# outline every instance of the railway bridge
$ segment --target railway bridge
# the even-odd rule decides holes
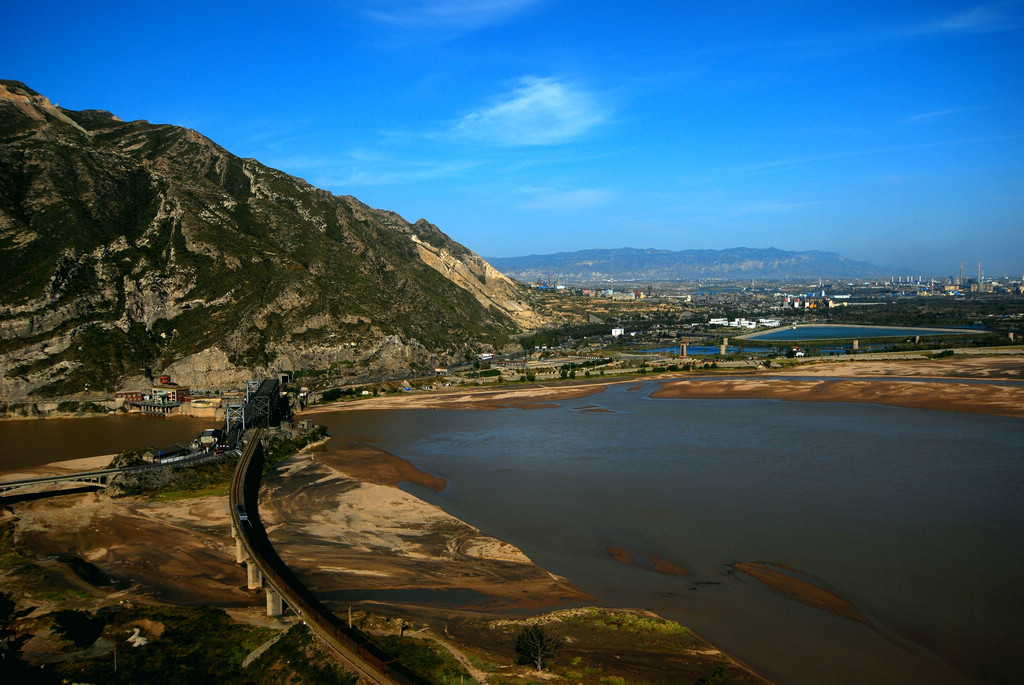
[[[162,462],[126,467],[106,469],[0,482],[0,500],[22,491],[37,495],[47,493],[56,495],[67,489],[69,485],[91,486],[100,489],[106,488],[115,476],[153,470],[192,465],[219,458],[204,451],[196,451],[191,456],[168,462]],[[288,416],[289,404],[280,396],[280,385],[278,379],[267,379],[262,381],[248,381],[246,385],[246,397],[244,403],[227,406],[224,445],[229,450],[236,448],[248,425],[277,425]]]
[[[286,606],[290,608],[312,632],[345,661],[363,682],[373,684],[428,685],[421,679],[378,647],[361,631],[342,621],[308,590],[279,557],[270,542],[259,515],[258,498],[264,463],[264,453],[261,441],[263,426],[257,426],[247,437],[247,442],[234,472],[229,495],[229,507],[231,519],[231,534],[235,541],[236,563],[246,564],[248,589],[263,589],[266,596],[266,607],[268,616],[281,616]]]

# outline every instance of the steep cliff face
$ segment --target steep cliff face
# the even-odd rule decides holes
[[[106,111],[65,111],[17,81],[0,82],[0,399],[109,391],[169,368],[180,382],[213,387],[277,370],[333,369],[335,377],[381,375],[406,367],[422,369],[464,358],[470,349],[507,344],[510,334],[542,322],[527,306],[518,286],[425,220],[411,224],[393,212],[373,209],[348,196],[336,196],[250,159],[238,158],[196,132],[174,126],[122,121]]]

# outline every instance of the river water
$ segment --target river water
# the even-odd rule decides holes
[[[409,490],[494,536],[516,544],[538,564],[573,581],[603,605],[647,608],[681,622],[778,683],[917,683],[1016,682],[1024,668],[1024,452],[1024,419],[837,403],[791,403],[757,400],[684,400],[648,398],[656,381],[562,402],[550,409],[349,411],[316,415],[334,436],[328,447],[360,442],[376,445],[448,480],[441,494],[410,486]],[[0,422],[0,472],[30,451],[37,463],[190,439],[206,426],[173,419],[120,418]],[[870,622],[869,626],[790,599],[728,565],[744,561],[784,564],[847,600]],[[636,558],[655,557],[689,569],[689,576],[669,575],[611,559],[608,547],[630,550]],[[133,444],[108,444],[111,432]],[[127,435],[140,425],[146,436]]]
[[[366,441],[407,459],[422,469],[449,479],[442,494],[411,487],[412,492],[491,534],[517,545],[542,567],[570,578],[602,604],[646,608],[678,620],[779,683],[914,683],[1012,682],[1022,673],[1024,630],[1024,454],[1024,420],[845,403],[790,403],[756,400],[676,400],[647,398],[654,382],[630,389],[617,387],[549,409],[484,411],[430,410],[341,412],[317,416],[330,430],[335,445]],[[740,561],[778,563],[797,570],[852,603],[871,622],[868,626],[789,599],[728,565]],[[668,575],[610,558],[609,546],[630,550],[635,558],[656,557],[690,569],[689,576]]]
[[[186,444],[198,436],[204,430],[222,425],[209,419],[134,415],[85,417],[72,419],[33,419],[0,421],[0,473],[7,472],[57,461],[112,454],[128,449],[168,446],[174,444]]]
[[[830,324],[828,325],[802,325],[782,327],[768,331],[742,336],[746,340],[762,342],[768,341],[860,339],[871,338],[906,337],[966,337],[986,333],[983,329],[902,327],[890,326],[846,325]]]

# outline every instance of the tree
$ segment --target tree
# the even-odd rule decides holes
[[[533,664],[537,670],[544,670],[545,663],[563,643],[563,639],[559,636],[550,633],[537,624],[532,624],[522,630],[516,640],[515,649],[518,656],[517,663],[524,664]]]

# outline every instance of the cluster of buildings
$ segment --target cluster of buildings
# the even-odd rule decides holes
[[[146,390],[130,390],[115,392],[115,399],[120,400],[129,412],[163,415],[178,413],[196,416],[214,416],[221,405],[220,399],[197,397],[192,394],[190,387],[172,382],[170,375],[163,375],[158,377],[158,382],[151,384]]]
[[[781,326],[781,322],[779,319],[765,318],[760,318],[756,320],[750,320],[743,318],[739,318],[731,320],[726,317],[720,318],[711,318],[708,324],[738,328],[755,329],[761,327],[767,327],[772,328]]]
[[[644,289],[623,290],[591,288],[568,287],[564,285],[555,285],[540,284],[532,286],[540,290],[553,291],[570,295],[589,297],[598,297],[610,299],[614,301],[629,301],[645,299],[652,297],[652,285]]]
[[[120,391],[115,394],[115,399],[122,400],[129,410],[135,409],[144,413],[165,414],[170,413],[185,402],[190,402],[192,398],[189,386],[181,386],[172,382],[169,375],[159,376],[158,383],[152,385],[146,390],[136,390]]]
[[[849,295],[840,295],[827,297],[823,291],[819,294],[806,294],[796,295],[785,293],[779,293],[775,296],[784,298],[781,305],[783,308],[804,309],[818,309],[829,308],[839,306],[844,303],[837,301],[843,299],[849,299]]]

